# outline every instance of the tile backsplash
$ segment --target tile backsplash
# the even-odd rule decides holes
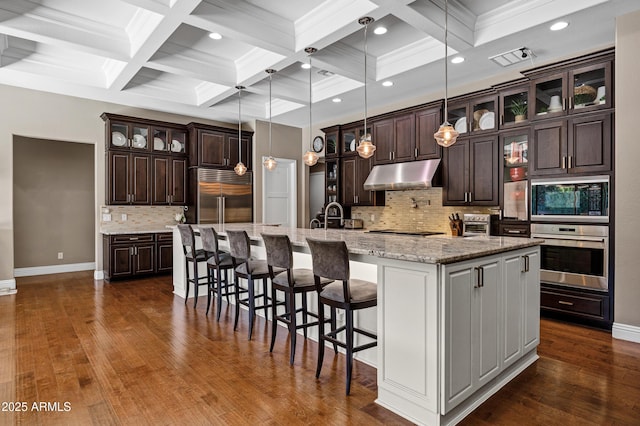
[[[131,229],[138,229],[148,227],[171,225],[176,224],[175,215],[183,211],[182,206],[118,206],[111,205],[107,206],[101,206],[100,211],[100,224],[101,230],[108,231],[113,231]],[[104,221],[104,214],[109,214],[111,217],[111,221]],[[123,220],[123,215],[126,215],[126,220]]]
[[[442,188],[433,188],[424,190],[390,191],[386,191],[385,198],[386,205],[382,207],[352,207],[351,212],[352,218],[358,218],[363,220],[365,229],[387,229],[417,231],[434,231],[443,232],[447,234],[451,234],[448,218],[450,214],[457,212],[461,216],[466,213],[490,213],[490,207],[448,206],[442,206]]]

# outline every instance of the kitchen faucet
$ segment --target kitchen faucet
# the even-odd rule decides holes
[[[325,208],[324,217],[324,228],[327,229],[328,227],[328,220],[329,218],[334,219],[340,219],[340,227],[344,227],[344,214],[343,207],[338,202],[334,201],[328,204]],[[329,217],[329,209],[332,207],[337,207],[340,213],[340,216],[333,216]]]

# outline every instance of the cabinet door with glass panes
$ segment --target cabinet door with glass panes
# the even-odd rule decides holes
[[[330,129],[322,129],[325,133],[325,157],[336,157],[339,153],[339,131],[340,133],[339,127],[335,127]]]
[[[503,184],[502,201],[503,219],[508,220],[528,221],[527,185],[529,174],[529,159],[528,150],[530,138],[530,133],[528,127],[520,130],[507,132],[500,134],[500,144],[502,151],[502,179]]]
[[[574,68],[554,74],[534,79],[531,84],[531,95],[530,103],[534,109],[532,119],[541,119],[585,112],[605,108],[613,107],[611,84],[611,60],[601,62]]]
[[[107,149],[126,149],[138,151],[149,151],[149,141],[150,129],[147,125],[123,121],[107,120]]]
[[[339,191],[340,187],[339,180],[340,174],[338,169],[339,165],[339,160],[336,158],[332,159],[327,159],[325,163],[325,204],[332,202],[337,202],[339,199]]]
[[[358,123],[358,124],[343,128],[341,132],[342,140],[342,155],[354,155],[357,153],[356,150],[359,144],[360,140],[364,134],[364,130],[363,123]],[[371,135],[371,127],[368,122],[367,127],[367,133]]]
[[[151,127],[153,138],[151,146],[154,153],[186,154],[185,150],[187,137],[187,133],[186,130],[158,127]]]
[[[499,95],[500,115],[500,127],[503,129],[529,124],[529,89],[528,85],[523,85],[509,90],[501,91]]]
[[[498,110],[497,96],[493,94],[466,99],[464,100],[451,102],[448,106],[448,122],[453,125],[455,129],[460,135],[469,134],[478,134],[491,132],[495,132],[498,128],[498,124],[496,115]]]

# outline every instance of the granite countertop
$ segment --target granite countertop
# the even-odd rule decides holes
[[[110,228],[102,228],[100,231],[101,234],[106,235],[139,234],[150,233],[158,233],[171,232],[175,225],[161,225],[157,224],[155,225],[137,225],[129,227],[130,226],[120,226],[109,229]]]
[[[287,234],[294,246],[307,247],[306,238],[326,240],[342,240],[346,243],[350,253],[368,255],[385,258],[425,263],[444,264],[462,261],[508,251],[539,245],[543,240],[538,239],[511,237],[455,237],[442,235],[428,236],[416,236],[370,233],[365,230],[315,229],[292,228],[249,223],[212,225],[193,225],[194,229],[200,226],[214,226],[217,232],[224,236],[227,230],[245,230],[252,240],[261,240],[260,233],[273,234]]]

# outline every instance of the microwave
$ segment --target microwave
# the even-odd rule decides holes
[[[588,176],[590,177],[545,179],[532,179],[531,184],[531,221],[551,221],[600,222],[604,223],[609,221],[609,176]]]

